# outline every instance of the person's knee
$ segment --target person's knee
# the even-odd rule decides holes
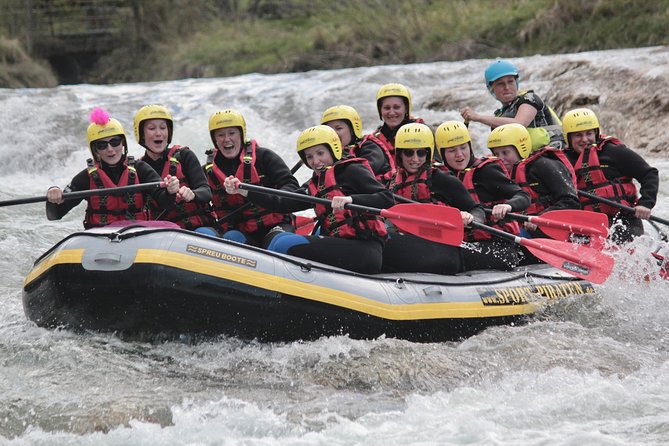
[[[218,233],[214,228],[210,227],[199,227],[194,230],[194,232],[216,237],[220,237]]]
[[[270,251],[287,254],[289,250],[295,246],[301,245],[310,243],[306,237],[296,234],[288,232],[281,232],[274,236],[267,248]]]
[[[237,230],[227,230],[222,236],[223,239],[233,241],[240,243],[246,243],[247,239],[245,235],[241,232]]]

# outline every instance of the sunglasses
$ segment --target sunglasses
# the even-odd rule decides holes
[[[106,149],[109,144],[113,148],[115,148],[121,145],[123,141],[123,138],[119,137],[114,137],[116,138],[111,138],[110,140],[104,141],[97,141],[93,142],[93,148],[97,151],[101,151],[106,150]]]
[[[415,150],[405,149],[401,149],[401,152],[405,157],[410,158],[416,155],[420,158],[426,157],[428,153],[428,149],[419,149]]]

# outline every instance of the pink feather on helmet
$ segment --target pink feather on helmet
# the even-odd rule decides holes
[[[108,123],[110,119],[110,115],[103,109],[99,107],[93,109],[90,115],[90,122],[102,126]]]

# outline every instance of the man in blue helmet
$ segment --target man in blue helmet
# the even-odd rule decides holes
[[[527,127],[531,137],[533,150],[549,145],[558,148],[564,148],[565,144],[563,139],[560,120],[553,110],[543,102],[541,98],[531,90],[523,91],[518,91],[519,72],[515,65],[507,60],[498,59],[489,65],[484,74],[487,87],[490,93],[502,103],[502,107],[494,112],[494,116],[480,114],[469,107],[462,108],[460,112],[466,123],[472,121],[484,124],[494,128],[506,124],[517,123]]]

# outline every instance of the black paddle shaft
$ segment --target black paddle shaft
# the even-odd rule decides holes
[[[68,200],[86,198],[91,196],[112,195],[156,189],[162,186],[164,182],[152,182],[148,183],[142,183],[134,185],[123,186],[114,188],[98,189],[93,189],[81,191],[77,191],[63,194],[63,199]],[[10,200],[0,202],[0,207],[40,202],[43,202],[48,200],[47,196],[38,196],[36,197],[29,197]]]
[[[249,184],[242,183],[237,186],[241,189],[266,194],[271,194],[291,199],[317,204],[321,204],[327,206],[331,206],[331,200],[318,197],[276,189],[267,188]],[[348,209],[359,212],[363,212],[375,215],[381,215],[382,210],[380,209],[349,203],[344,207]]]
[[[253,203],[251,202],[247,202],[233,210],[229,213],[222,217],[217,220],[217,223],[222,224],[236,216],[240,214],[251,207]],[[300,160],[290,169],[291,174],[295,174],[304,163]]]
[[[633,214],[635,213],[635,209],[632,207],[624,205],[616,201],[601,197],[591,193],[582,190],[578,190],[578,194],[580,195],[620,209],[626,212]],[[669,226],[669,220],[664,219],[651,215],[650,220],[658,222]]]

